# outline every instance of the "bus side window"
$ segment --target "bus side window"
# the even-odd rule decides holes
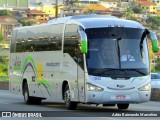
[[[73,59],[76,57],[76,51],[78,43],[79,38],[78,27],[78,26],[73,24],[70,24],[66,25],[65,31],[64,42],[64,53],[68,53]]]

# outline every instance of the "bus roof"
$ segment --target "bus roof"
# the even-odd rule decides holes
[[[85,29],[92,28],[109,27],[123,27],[134,28],[145,29],[143,25],[137,22],[129,20],[118,19],[118,18],[114,16],[102,15],[98,15],[94,14],[96,15],[84,15],[72,16],[60,18],[54,19],[47,22],[49,23],[39,25],[23,27],[15,28],[16,29],[30,28],[41,26],[45,26],[48,25],[61,23],[72,24],[77,24],[81,26]]]

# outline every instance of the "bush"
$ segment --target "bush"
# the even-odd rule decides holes
[[[142,8],[138,6],[137,6],[133,8],[134,13],[142,14],[144,10]]]
[[[0,43],[3,42],[4,38],[1,32],[0,34]]]
[[[7,72],[8,70],[8,65],[6,64],[0,64],[0,68],[2,71],[3,72]]]
[[[19,20],[18,22],[22,24],[24,26],[29,26],[29,23],[24,21],[25,20]]]
[[[11,16],[11,12],[8,10],[0,10],[0,16]]]

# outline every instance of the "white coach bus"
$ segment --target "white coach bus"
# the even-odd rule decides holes
[[[147,37],[150,37],[152,45],[153,52],[157,52],[159,50],[158,45],[158,41],[155,34],[151,31],[143,27],[140,23],[132,21],[119,19],[115,17],[96,15],[84,15],[80,16],[76,16],[54,19],[45,24],[27,27],[15,28],[12,32],[10,53],[10,91],[17,94],[18,93],[23,95],[24,99],[27,104],[39,104],[44,99],[52,100],[54,102],[65,103],[65,107],[68,109],[76,109],[78,103],[91,104],[102,104],[103,106],[112,105],[117,105],[119,109],[127,109],[131,103],[141,103],[149,101],[151,89],[150,80],[150,68],[149,61],[148,42]]]

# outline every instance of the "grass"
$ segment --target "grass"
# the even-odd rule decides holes
[[[9,81],[9,77],[5,76],[0,76],[0,82],[8,82]]]

